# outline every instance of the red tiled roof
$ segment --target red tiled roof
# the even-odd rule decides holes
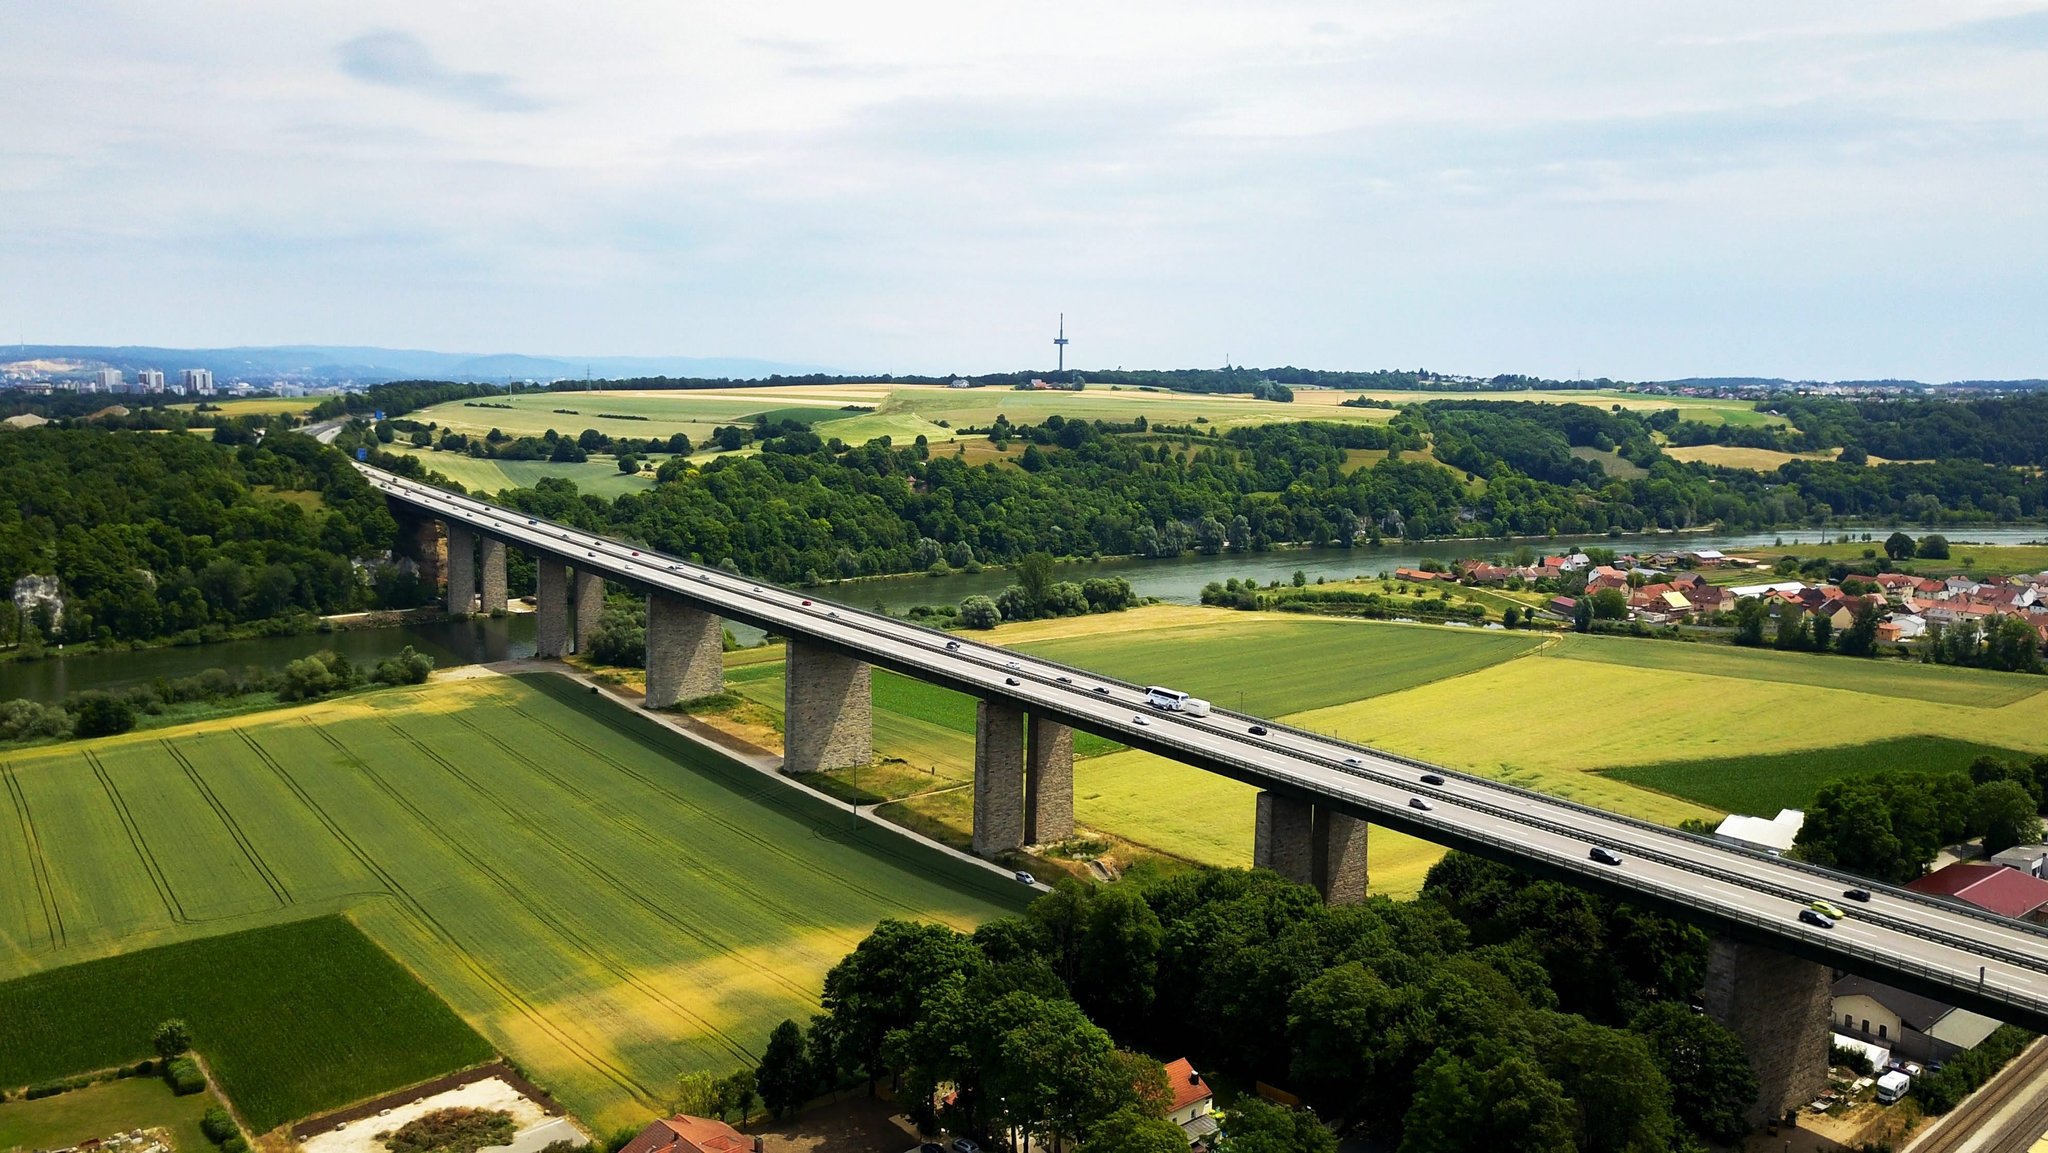
[[[1957,862],[1912,881],[1907,888],[1930,895],[1952,897],[1995,913],[2011,917],[2025,917],[2048,902],[2048,882],[2014,868],[1976,862]]]
[[[671,1118],[653,1122],[622,1149],[620,1153],[748,1153],[753,1149],[752,1141],[721,1121],[681,1114]]]
[[[1209,1085],[1192,1066],[1188,1059],[1182,1058],[1165,1065],[1172,1099],[1167,1112],[1175,1112],[1214,1095]]]

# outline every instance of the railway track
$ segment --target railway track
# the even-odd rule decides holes
[[[2048,1092],[2042,1092],[2038,1079],[2048,1067],[2048,1037],[2035,1041],[1988,1084],[1906,1147],[1905,1153],[1960,1153],[1967,1148],[1972,1153],[2024,1153],[2048,1128]],[[1983,1133],[1983,1128],[2016,1099],[2030,1092],[2036,1096],[2020,1113],[2008,1119],[1999,1133]]]

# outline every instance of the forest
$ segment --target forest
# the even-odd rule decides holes
[[[1336,1134],[1356,1134],[1403,1153],[1474,1149],[1548,1151],[1694,1150],[1739,1139],[1758,1086],[1736,1037],[1685,1003],[1704,977],[1708,941],[1703,931],[1455,852],[1433,869],[1420,899],[1326,907],[1312,890],[1263,871],[1195,870],[1154,882],[1099,887],[1063,882],[1024,913],[961,934],[940,926],[886,920],[827,975],[821,1015],[777,1027],[755,1079],[770,1107],[781,1109],[848,1080],[889,1081],[923,1126],[979,1137],[1020,1129],[1103,1153],[1172,1148],[1178,1132],[1158,1133],[1159,1060],[1187,1056],[1199,1070],[1288,1088],[1315,1110],[1292,1115],[1254,1102],[1227,1102],[1225,1153],[1334,1150]]]
[[[10,588],[27,575],[55,577],[62,592],[62,613],[45,597],[22,611],[12,599],[0,599],[0,642],[33,650],[48,642],[221,639],[238,627],[280,623],[292,617],[417,601],[417,584],[387,569],[389,579],[373,588],[359,577],[353,562],[380,555],[391,547],[397,529],[383,501],[337,452],[301,436],[269,436],[260,443],[221,443],[182,433],[153,434],[89,426],[0,432],[0,489],[11,498],[0,505],[0,581]]]

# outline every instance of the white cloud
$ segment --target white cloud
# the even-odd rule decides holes
[[[1067,311],[1081,364],[1281,363],[1662,375],[1729,372],[1936,377],[2041,374],[2041,347],[2014,319],[2044,304],[2048,6],[2036,3],[1743,3],[1698,9],[1588,2],[983,4],[504,3],[485,9],[376,1],[279,7],[88,0],[0,9],[11,77],[0,96],[0,324],[33,339],[190,343],[338,341],[544,352],[742,354],[861,368],[1009,368],[1044,358],[1050,314]]]

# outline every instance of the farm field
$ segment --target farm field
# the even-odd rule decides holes
[[[1784,808],[1802,808],[1809,804],[1820,786],[1830,780],[1893,770],[1926,771],[1961,771],[1982,755],[2025,763],[2030,754],[1953,738],[1917,736],[1797,752],[1677,762],[1611,770],[1608,776],[1731,812],[1769,816]]]
[[[1832,452],[1798,454],[1762,448],[1731,445],[1706,444],[1690,446],[1663,446],[1663,452],[1675,460],[1700,463],[1720,467],[1767,472],[1773,471],[1795,460],[1832,460],[1837,454]]]
[[[204,1153],[212,1147],[199,1127],[199,1119],[217,1101],[209,1091],[177,1097],[161,1077],[145,1076],[118,1080],[35,1100],[0,1103],[0,1150],[73,1148],[83,1141],[139,1128],[163,1128],[180,1153]]]
[[[774,1023],[814,1012],[823,974],[883,916],[924,917],[964,927],[1022,908],[1028,893],[996,874],[941,856],[725,760],[553,677],[490,677],[369,693],[279,712],[13,754],[0,765],[8,789],[0,847],[0,979],[159,943],[340,910],[584,1119],[603,1128],[645,1120],[683,1070],[726,1070],[750,1060]]]
[[[438,452],[393,444],[386,448],[416,457],[428,469],[439,472],[474,493],[492,493],[511,488],[530,488],[542,477],[563,477],[576,483],[579,492],[606,497],[653,488],[655,481],[651,471],[628,476],[617,471],[615,456],[594,456],[580,464],[474,458],[458,452]]]
[[[225,415],[236,416],[308,413],[325,398],[319,397],[265,397],[261,398],[234,398],[212,399],[203,402],[221,409]],[[194,412],[201,402],[173,405],[168,407]]]
[[[1758,411],[1752,402],[1712,398],[1652,395],[1608,390],[1536,390],[1465,393],[1335,389],[1297,389],[1295,405],[1338,408],[1342,401],[1361,396],[1400,405],[1443,399],[1532,402],[1558,404],[1580,404],[1601,408],[1618,407],[1626,411],[1643,412],[1678,409],[1684,419],[1706,423],[1745,426],[1787,425],[1785,417]]]
[[[0,1040],[0,1085],[11,1086],[105,1068],[153,1056],[149,1042],[158,1023],[173,1017],[184,1018],[223,1091],[258,1133],[300,1117],[481,1062],[494,1054],[491,1045],[345,919],[330,916],[193,940],[54,969],[0,984],[0,1018],[9,1024]]]
[[[2010,575],[2048,570],[2048,544],[1991,545],[1969,543],[1966,529],[1960,529],[1952,536],[1949,560],[1916,559],[1883,562],[1886,567],[1925,576],[1965,573]],[[1802,559],[1817,557],[1852,563],[1863,560],[1864,550],[1873,550],[1883,559],[1882,534],[1872,534],[1879,538],[1871,542],[1825,543],[1795,541],[1781,545],[1760,545],[1742,550],[1745,555],[1767,562],[1788,554]],[[1764,574],[1726,574],[1735,584],[1775,579]],[[1718,579],[1722,574],[1715,573],[1716,583],[1726,583]]]

